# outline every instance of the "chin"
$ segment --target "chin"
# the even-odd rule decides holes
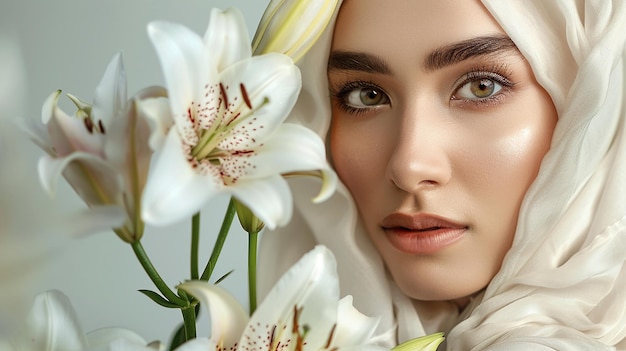
[[[407,276],[403,274],[399,276],[392,275],[400,290],[406,295],[412,299],[422,301],[449,301],[463,307],[470,301],[470,299],[480,293],[488,284],[493,275],[482,277],[478,280],[476,275],[473,276],[469,273],[463,277],[452,277],[441,274],[437,274],[426,277]]]

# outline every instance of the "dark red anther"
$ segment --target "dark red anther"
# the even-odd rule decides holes
[[[252,109],[252,105],[247,92],[243,83],[240,83],[240,89],[245,103],[249,109]]]
[[[83,122],[84,122],[86,128],[90,134],[93,134],[94,125],[92,120],[90,119],[92,118],[86,117],[88,118],[83,118]]]
[[[220,88],[220,93],[223,97],[225,104],[226,109],[229,105],[228,99],[225,88],[224,87],[222,83],[220,82],[219,86]]]

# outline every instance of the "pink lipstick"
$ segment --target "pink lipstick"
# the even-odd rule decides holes
[[[402,252],[416,255],[426,255],[435,253],[453,244],[463,238],[466,233],[468,226],[460,224],[442,217],[430,214],[424,213],[409,214],[396,212],[389,215],[384,218],[381,224],[382,228],[387,235],[391,244],[397,249]]]

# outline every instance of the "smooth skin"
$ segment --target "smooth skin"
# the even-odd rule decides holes
[[[557,116],[550,97],[535,80],[531,68],[504,32],[479,1],[415,0],[396,0],[382,4],[379,0],[345,0],[339,13],[335,28],[328,73],[333,109],[330,137],[331,157],[336,170],[356,202],[362,222],[393,278],[403,292],[413,299],[431,301],[453,301],[462,308],[472,296],[485,288],[500,268],[504,257],[512,244],[521,201],[537,174],[541,161],[549,148]],[[455,240],[445,240],[436,227],[423,231],[398,227],[390,229],[384,220],[390,216],[440,218],[463,228],[455,232]],[[427,235],[426,253],[412,253],[413,246],[420,248]]]

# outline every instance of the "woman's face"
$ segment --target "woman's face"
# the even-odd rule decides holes
[[[521,201],[537,174],[540,163],[549,146],[557,116],[550,98],[535,80],[529,65],[504,32],[479,1],[434,0],[430,1],[396,0],[383,4],[378,0],[345,0],[337,19],[328,70],[328,76],[333,102],[330,149],[337,172],[354,197],[367,232],[380,253],[395,281],[408,296],[421,300],[452,300],[462,305],[468,297],[484,288],[500,268],[504,255],[511,246]]]

